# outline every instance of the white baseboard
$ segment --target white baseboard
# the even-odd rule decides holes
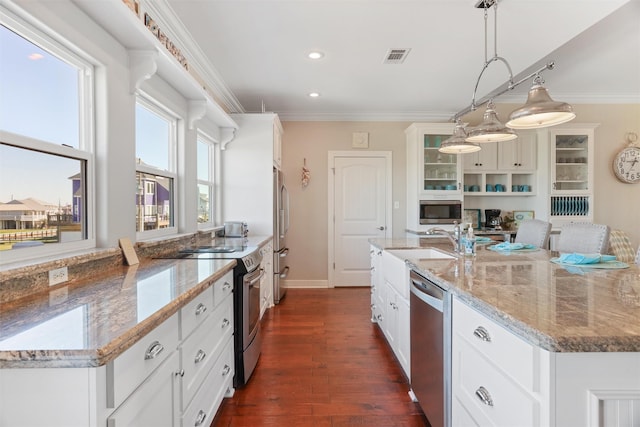
[[[284,287],[289,289],[296,288],[328,288],[328,280],[284,280],[283,283]]]

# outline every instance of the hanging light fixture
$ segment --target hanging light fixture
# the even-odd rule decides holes
[[[453,121],[485,104],[490,103],[485,113],[483,123],[473,130],[469,131],[467,141],[479,142],[504,141],[515,139],[517,135],[513,132],[507,137],[506,127],[513,129],[529,129],[547,127],[566,122],[576,117],[571,106],[566,103],[553,101],[546,90],[542,85],[544,82],[540,73],[554,68],[554,62],[550,61],[544,66],[516,82],[513,81],[513,75],[509,64],[506,59],[497,55],[497,12],[498,0],[479,0],[475,7],[484,9],[485,62],[482,70],[476,81],[471,104],[453,116]],[[493,99],[531,79],[534,79],[526,104],[522,107],[512,112],[505,127],[499,121],[493,107]],[[509,79],[504,88],[485,97],[478,101],[476,99],[477,88],[482,77],[489,65],[497,61],[502,62],[507,68],[509,75]],[[494,7],[494,56],[487,60],[487,27],[488,11],[490,7]],[[491,137],[491,132],[496,132],[495,136]]]
[[[506,125],[511,128],[516,129],[530,129],[548,127],[564,123],[569,121],[577,116],[574,112],[572,106],[566,103],[554,101],[548,93],[547,89],[543,86],[544,80],[540,75],[536,75],[524,106],[512,112]]]
[[[483,117],[483,122],[469,131],[466,141],[474,143],[479,143],[494,142],[509,141],[517,138],[517,135],[515,131],[507,127],[500,122],[495,111],[493,101],[489,101],[488,105]]]
[[[481,149],[479,145],[473,142],[469,142],[466,140],[467,136],[464,126],[459,120],[456,120],[455,128],[452,136],[443,141],[438,151],[443,153],[452,154],[462,154],[475,152]]]

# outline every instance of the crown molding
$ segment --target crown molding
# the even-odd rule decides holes
[[[239,101],[228,87],[220,74],[215,67],[209,60],[200,47],[195,41],[182,22],[177,17],[177,15],[170,5],[167,0],[144,0],[143,4],[145,9],[149,11],[153,15],[153,19],[160,23],[163,29],[185,53],[190,65],[202,79],[205,85],[205,90],[211,91],[214,98],[225,106],[230,113],[241,113],[245,112],[243,107]]]
[[[433,112],[420,112],[418,111],[412,112],[346,112],[339,113],[333,112],[319,112],[313,113],[297,112],[279,111],[277,113],[281,121],[343,121],[366,122],[414,122],[418,121],[433,122],[447,122],[453,113]]]

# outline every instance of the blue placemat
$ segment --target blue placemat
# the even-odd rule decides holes
[[[623,262],[617,260],[609,261],[587,264],[580,264],[566,263],[561,261],[560,258],[551,258],[550,261],[559,265],[580,268],[603,269],[622,269],[627,268],[630,266]]]
[[[502,252],[528,252],[537,251],[540,249],[532,244],[514,243],[507,242],[503,242],[486,248],[493,251]]]

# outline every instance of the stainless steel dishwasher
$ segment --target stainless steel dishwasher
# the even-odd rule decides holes
[[[411,365],[411,384],[412,390],[432,427],[449,427],[451,422],[451,296],[449,292],[435,284],[413,270],[410,271],[410,325]]]

